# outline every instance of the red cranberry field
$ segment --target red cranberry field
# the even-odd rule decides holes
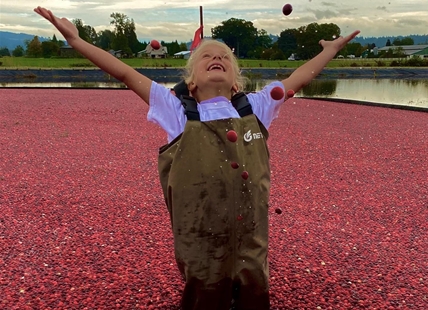
[[[146,120],[148,106],[129,90],[16,89],[0,89],[0,309],[178,309],[183,283],[174,262],[172,233],[157,174],[157,150],[167,139],[161,129]],[[428,309],[428,114],[423,112],[291,98],[283,106],[279,117],[271,126],[269,140],[272,176],[270,211],[270,288],[272,309]]]

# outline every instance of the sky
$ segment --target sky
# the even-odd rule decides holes
[[[177,40],[179,43],[191,41],[200,21],[200,5],[203,9],[204,35],[210,37],[212,28],[231,18],[236,18],[251,21],[256,28],[266,30],[268,34],[279,35],[284,29],[292,29],[312,23],[333,23],[339,26],[343,36],[359,29],[362,37],[394,36],[415,34],[428,35],[428,9],[427,0],[342,0],[338,1],[302,0],[283,2],[276,0],[208,0],[204,1],[186,0],[159,1],[155,0],[48,0],[28,1],[14,0],[0,0],[0,31],[8,31],[18,33],[26,33],[50,38],[55,34],[58,39],[63,39],[62,35],[48,22],[32,11],[35,6],[46,7],[59,17],[65,17],[69,19],[81,19],[85,25],[90,25],[97,31],[108,29],[112,30],[110,14],[114,12],[124,14],[134,20],[138,40],[145,41],[155,39],[161,41],[169,42]],[[282,6],[289,2],[294,8],[289,16],[282,15]]]

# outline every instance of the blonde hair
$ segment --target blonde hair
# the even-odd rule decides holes
[[[230,48],[225,44],[221,42],[215,40],[209,39],[203,39],[199,45],[192,53],[184,69],[183,76],[184,81],[188,84],[193,81],[194,77],[194,69],[196,61],[199,59],[204,47],[213,45],[213,46],[223,47],[227,55],[230,58],[233,70],[233,74],[235,75],[235,81],[238,91],[243,91],[247,79],[241,73],[236,56],[235,56]]]

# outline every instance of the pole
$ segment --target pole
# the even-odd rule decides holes
[[[205,38],[204,37],[203,32],[203,9],[201,5],[200,7],[200,26],[202,27],[201,30],[201,39]]]

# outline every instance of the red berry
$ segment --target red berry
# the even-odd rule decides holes
[[[233,130],[231,130],[227,132],[227,139],[232,142],[236,142],[237,140],[237,133]]]
[[[152,40],[150,43],[151,47],[156,50],[160,48],[161,45],[160,44],[157,40]]]
[[[284,91],[281,87],[277,86],[271,90],[271,97],[275,100],[280,100],[284,98]]]
[[[294,90],[291,89],[287,91],[287,98],[291,98],[294,97],[295,93]]]
[[[234,170],[235,169],[239,168],[239,164],[236,162],[231,162],[231,166]]]
[[[241,177],[245,180],[248,179],[249,175],[250,174],[246,171],[244,171],[241,173]]]
[[[288,15],[291,14],[293,9],[291,4],[285,4],[283,7],[282,11],[284,15]]]

